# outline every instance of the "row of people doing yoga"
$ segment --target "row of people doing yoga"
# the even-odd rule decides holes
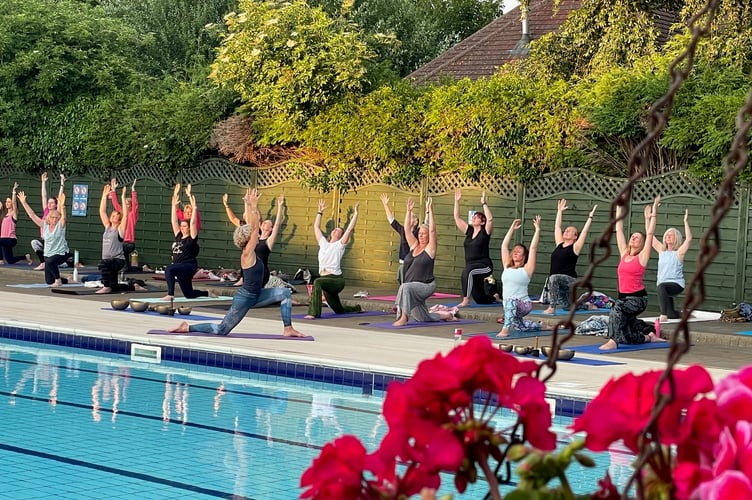
[[[608,341],[602,349],[614,349],[620,344],[634,344],[662,341],[654,325],[637,318],[647,307],[647,293],[643,281],[652,249],[658,252],[658,295],[662,321],[681,317],[674,305],[674,298],[684,290],[683,262],[692,238],[686,209],[684,216],[685,237],[675,228],[666,229],[662,241],[654,236],[660,198],[656,198],[653,204],[644,208],[645,233],[635,232],[627,239],[624,231],[622,207],[617,210],[616,236],[620,259],[617,269],[618,297],[610,311]],[[533,218],[534,233],[529,247],[521,243],[510,247],[514,233],[523,226],[519,219],[512,222],[501,244],[502,281],[501,298],[487,290],[483,282],[494,273],[489,244],[493,226],[493,217],[483,192],[480,200],[483,211],[475,211],[468,222],[461,218],[459,207],[461,192],[456,190],[454,200],[454,217],[457,228],[464,234],[465,264],[461,277],[463,298],[458,307],[468,306],[471,299],[483,305],[501,301],[504,311],[503,326],[497,337],[506,337],[513,331],[534,331],[544,328],[543,323],[526,319],[533,307],[528,288],[535,269],[541,226],[540,215]],[[454,317],[453,311],[429,311],[425,302],[435,291],[434,265],[437,249],[437,236],[431,199],[426,202],[426,222],[419,227],[412,200],[407,201],[404,226],[397,222],[388,205],[390,199],[385,195],[381,198],[389,222],[401,238],[399,279],[396,326],[403,325],[410,321],[451,321]],[[551,315],[559,308],[565,309],[570,307],[570,288],[577,278],[576,266],[597,208],[593,206],[580,232],[574,225],[563,228],[563,214],[568,209],[566,199],[558,201],[554,230],[555,248],[552,253],[547,286],[549,293],[549,307],[542,313]]]

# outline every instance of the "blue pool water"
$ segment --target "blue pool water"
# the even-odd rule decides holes
[[[351,387],[248,372],[170,362],[151,364],[131,360],[128,356],[0,339],[0,475],[0,498],[209,498],[294,499],[300,495],[299,479],[324,444],[343,434],[357,434],[369,449],[375,449],[387,429],[380,413],[383,393],[377,390],[365,395],[362,387]],[[590,491],[611,462],[607,454],[598,458],[598,472],[580,469],[569,475],[574,485],[581,492]],[[457,499],[483,498],[486,491],[482,482]],[[562,430],[570,419],[558,416],[555,423]],[[444,480],[444,492],[452,491],[451,477]]]

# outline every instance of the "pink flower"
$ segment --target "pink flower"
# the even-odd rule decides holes
[[[699,488],[695,491],[691,497],[692,500],[718,500],[747,499],[752,498],[752,481],[740,471],[729,470],[716,477],[709,481],[702,483]]]
[[[525,437],[533,447],[546,451],[554,450],[556,446],[556,434],[550,430],[552,418],[549,405],[545,400],[545,385],[539,380],[529,376],[522,376],[517,382],[511,396],[512,403],[511,407],[519,414],[525,430]]]
[[[320,455],[304,473],[301,479],[301,488],[309,488],[301,494],[301,498],[326,499],[334,498],[343,499],[355,499],[360,498],[363,480],[363,474],[366,452],[365,448],[356,437],[346,435],[324,446]]]
[[[720,413],[726,422],[731,423],[741,420],[750,420],[750,408],[752,408],[752,366],[747,366],[721,380],[715,387],[716,398]]]

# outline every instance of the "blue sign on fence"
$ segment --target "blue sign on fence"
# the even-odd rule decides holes
[[[73,188],[72,207],[71,212],[72,216],[87,216],[88,196],[88,184],[74,184]]]

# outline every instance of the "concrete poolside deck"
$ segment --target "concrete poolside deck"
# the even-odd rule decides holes
[[[391,321],[392,315],[310,320],[294,320],[295,327],[302,332],[315,337],[315,341],[256,340],[228,337],[156,336],[145,333],[151,329],[167,329],[179,323],[179,318],[113,311],[108,302],[115,297],[136,299],[162,296],[164,292],[112,295],[64,295],[53,293],[47,288],[14,288],[6,285],[43,283],[43,273],[17,266],[0,266],[0,324],[43,329],[159,345],[176,345],[218,352],[228,352],[341,367],[350,367],[404,375],[411,374],[420,361],[453,348],[453,328],[461,326],[465,334],[499,331],[495,320],[501,311],[501,307],[474,307],[461,310],[462,317],[477,319],[477,323],[458,325],[444,322],[431,327],[399,330],[376,328],[371,323]],[[609,378],[628,372],[662,368],[669,349],[653,349],[605,355],[577,353],[575,359],[594,359],[619,363],[599,367],[560,362],[555,376],[547,383],[550,393],[591,398]],[[692,342],[689,353],[681,360],[683,364],[703,364],[717,379],[749,363],[752,346],[752,336],[738,333],[752,329],[752,323],[729,324],[718,321],[690,322]],[[277,307],[252,310],[235,332],[260,333],[281,333],[282,327]],[[231,301],[223,302],[192,303],[194,313],[220,319]],[[357,289],[346,288],[341,297],[349,302],[358,302],[367,310],[391,311],[390,302],[352,298]],[[604,339],[595,337],[574,337],[568,345],[600,344]],[[394,294],[396,290],[369,290],[371,296]],[[534,337],[508,342],[523,345],[533,345]],[[306,306],[295,306],[292,313],[305,314]],[[540,346],[549,344],[550,336],[540,336]],[[213,283],[198,283],[196,288],[211,287]],[[292,296],[307,299],[304,292]],[[149,285],[160,286],[159,281],[149,281]],[[671,332],[673,327],[665,326],[664,332]],[[444,299],[442,303],[451,303],[455,299]],[[150,275],[138,275],[143,279]]]

